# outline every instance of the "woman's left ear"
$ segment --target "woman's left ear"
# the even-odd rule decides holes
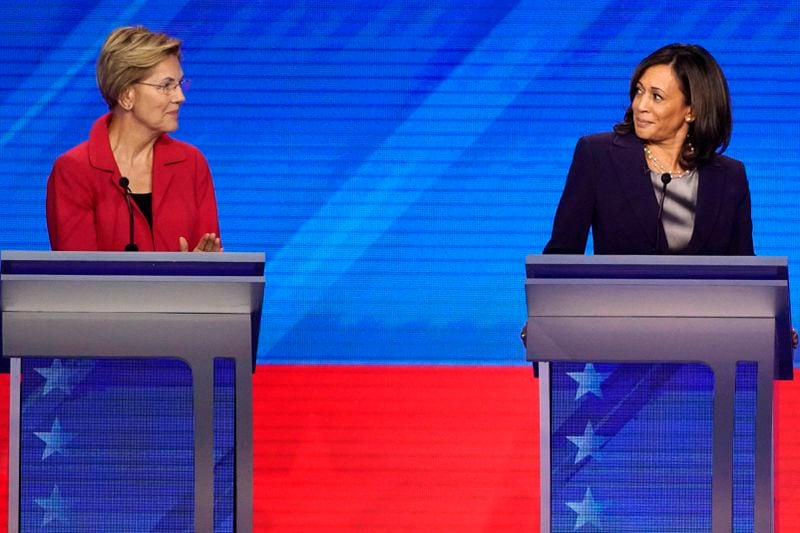
[[[130,111],[133,107],[133,88],[129,87],[120,95],[118,99],[118,103],[123,110]]]
[[[687,114],[685,118],[686,123],[690,123],[694,121],[695,119],[695,115],[694,117],[693,111],[690,110]]]

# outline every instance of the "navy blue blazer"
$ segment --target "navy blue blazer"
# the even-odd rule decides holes
[[[633,134],[600,133],[581,138],[577,144],[565,186],[556,214],[551,238],[543,253],[584,254],[590,227],[592,231],[595,254],[636,254],[643,255],[655,253],[658,229],[663,249],[666,242],[663,227],[658,224],[658,204],[645,159],[642,142]],[[694,230],[687,248],[680,253],[688,255],[754,255],[749,187],[744,167],[740,161],[721,155],[715,155],[710,161],[699,167],[698,191]]]

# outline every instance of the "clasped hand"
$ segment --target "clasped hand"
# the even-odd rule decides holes
[[[223,249],[220,238],[214,233],[205,233],[200,239],[196,247],[191,252],[223,252]],[[189,245],[187,240],[182,235],[179,239],[180,252],[189,252]]]

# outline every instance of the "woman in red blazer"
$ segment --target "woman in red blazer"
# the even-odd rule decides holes
[[[97,63],[97,84],[111,111],[94,122],[88,139],[56,159],[48,181],[46,207],[50,242],[53,250],[119,251],[131,248],[131,215],[135,247],[143,251],[222,251],[214,189],[208,164],[197,148],[171,138],[166,134],[177,129],[179,110],[184,101],[185,82],[180,62],[180,41],[165,34],[152,32],[139,26],[118,28],[111,33],[104,44]]]

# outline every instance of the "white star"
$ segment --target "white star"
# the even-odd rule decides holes
[[[51,367],[39,368],[35,368],[35,371],[45,378],[43,396],[56,389],[61,390],[68,395],[72,393],[72,388],[82,377],[83,371],[71,365],[67,366],[63,365],[61,359],[54,359]]]
[[[602,459],[600,448],[610,439],[596,435],[592,426],[591,422],[588,422],[585,428],[583,436],[567,436],[567,439],[577,446],[578,449],[575,460],[575,464],[579,463],[584,457],[593,457],[597,459]]]
[[[590,393],[594,394],[597,398],[602,398],[601,385],[611,373],[597,372],[592,364],[587,364],[582,372],[568,372],[567,374],[579,384],[578,388],[576,392],[576,400],[580,399],[583,395]]]
[[[73,435],[62,431],[60,422],[57,417],[53,423],[50,432],[35,432],[33,433],[45,443],[45,448],[42,456],[42,460],[56,453],[65,454],[64,447],[73,440]]]
[[[58,487],[54,486],[50,496],[47,498],[36,498],[35,501],[44,511],[44,516],[42,526],[45,526],[54,521],[58,521],[64,523],[68,523],[68,517],[73,500],[61,496]]]
[[[598,527],[601,515],[606,506],[594,500],[591,489],[587,488],[582,502],[566,502],[566,505],[570,507],[573,511],[577,513],[576,524],[574,529],[577,530],[586,524],[591,524]]]

